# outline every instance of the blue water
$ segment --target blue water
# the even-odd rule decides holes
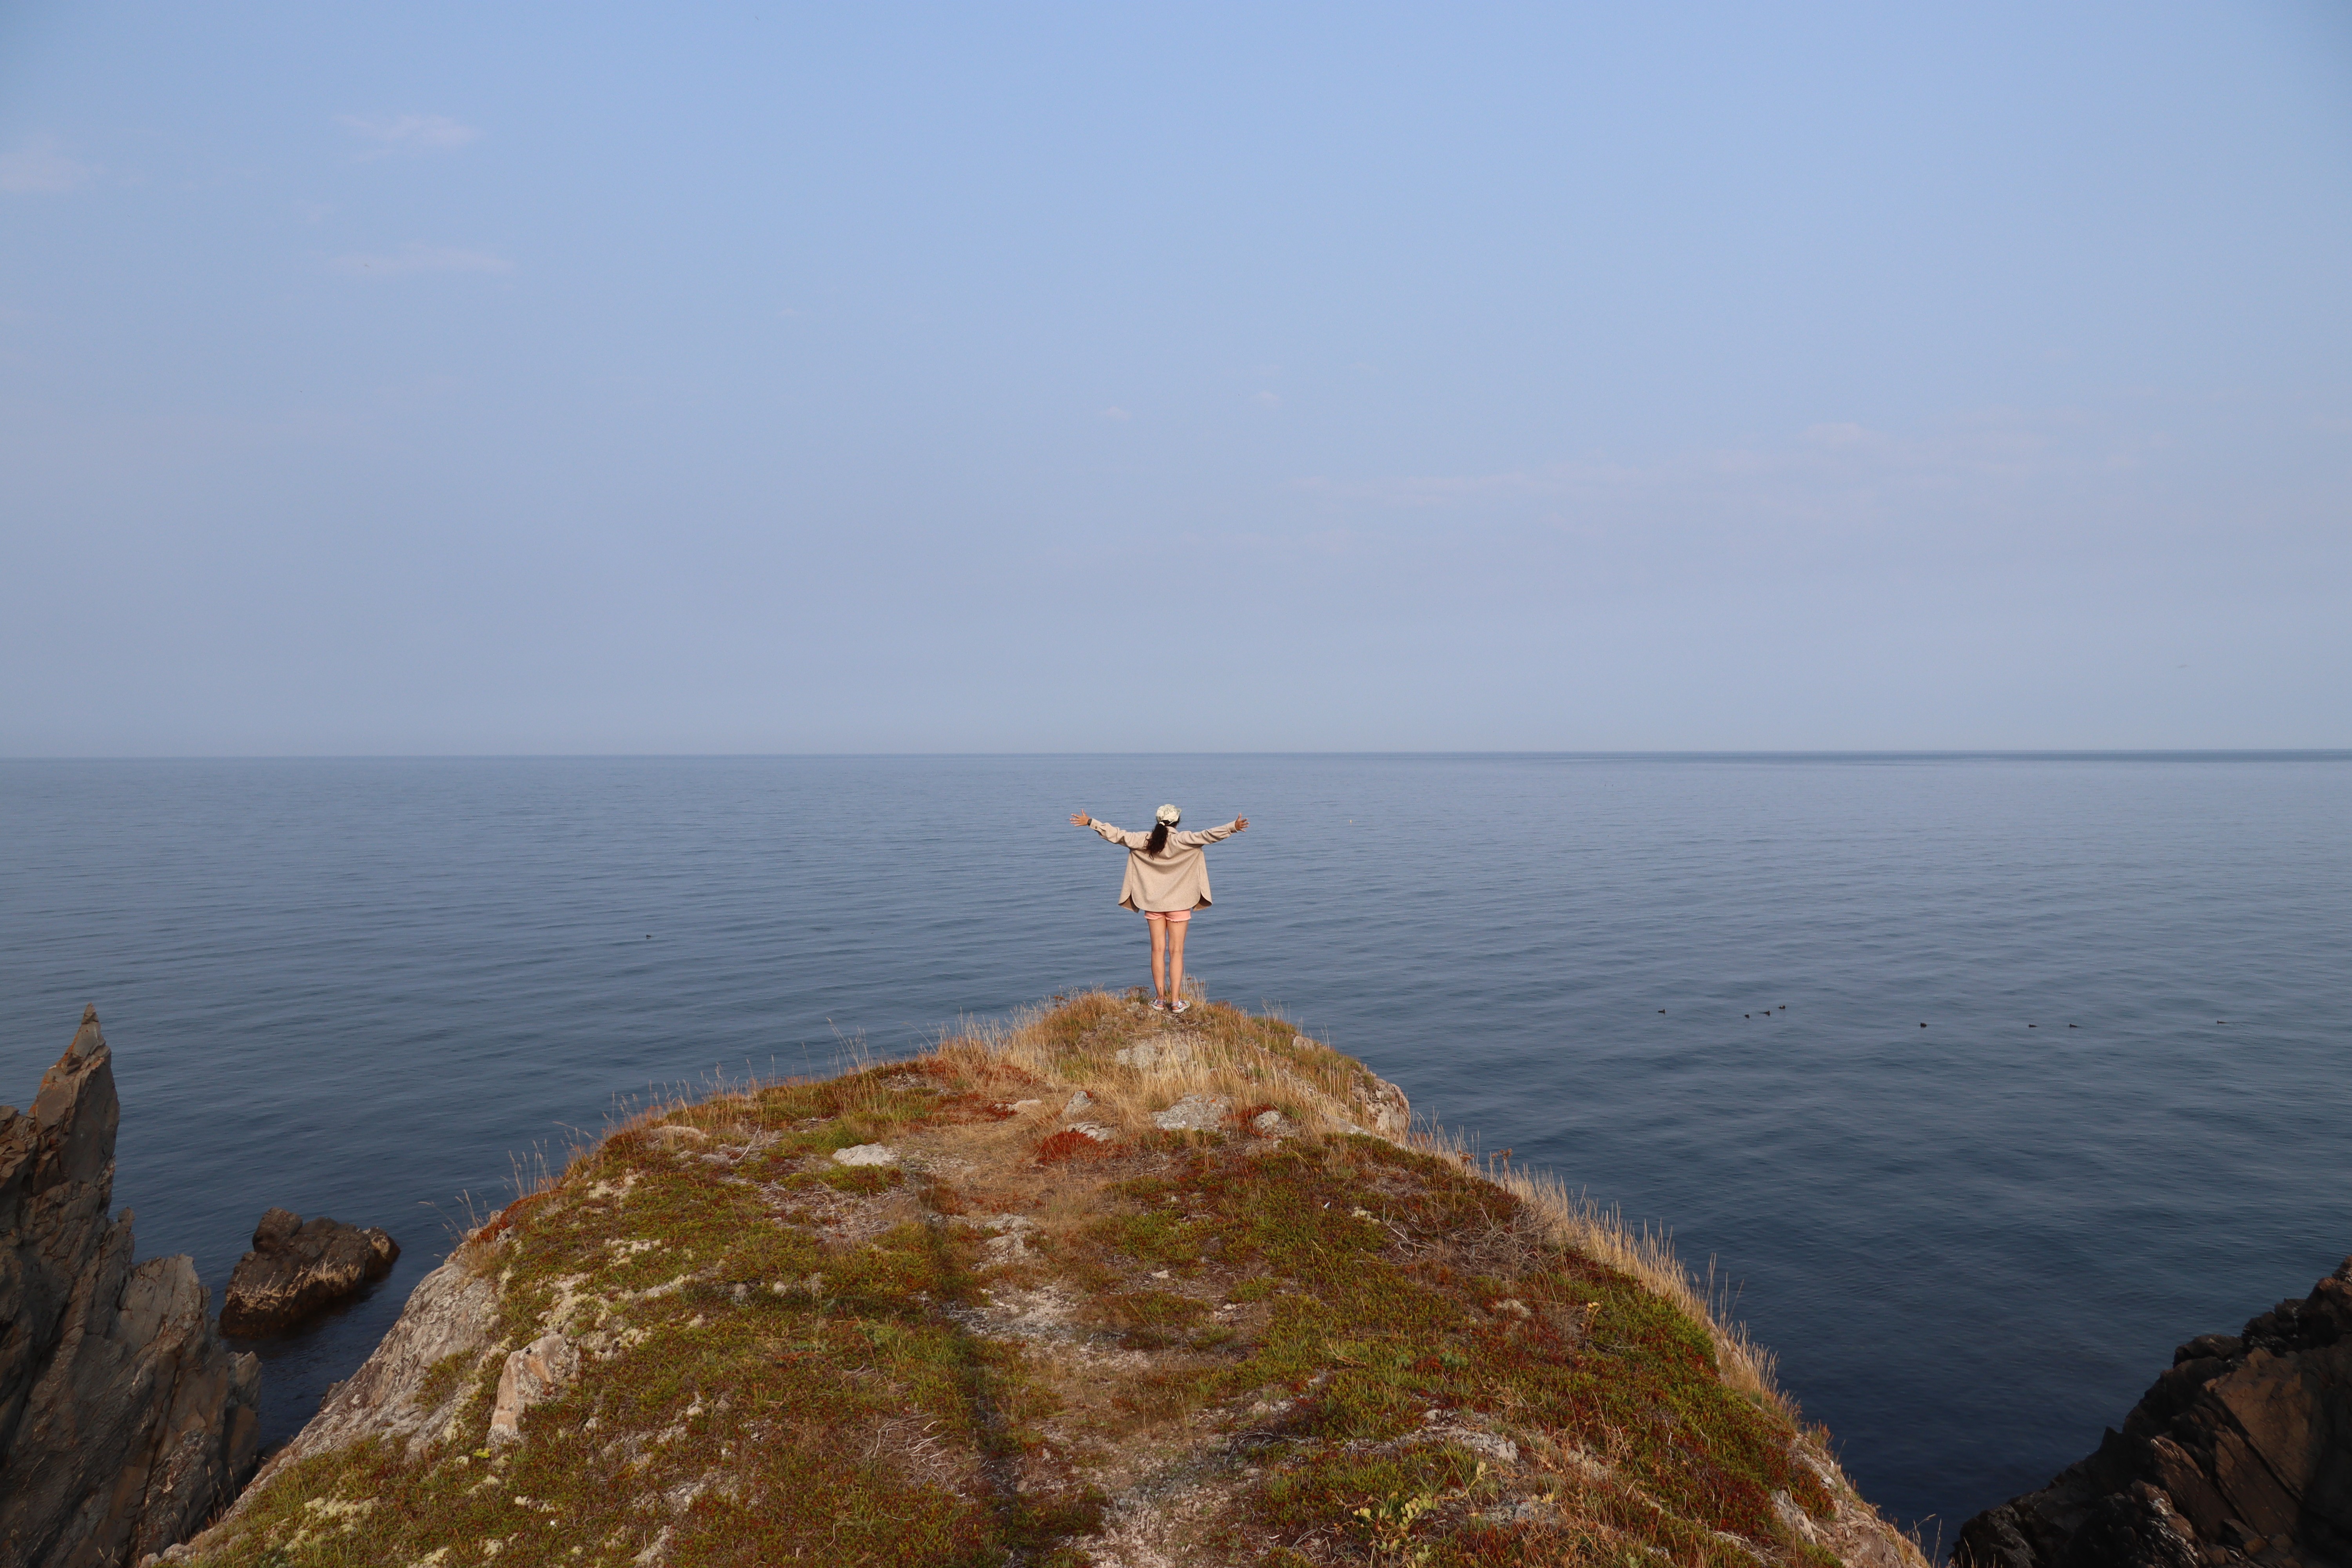
[[[1130,826],[1171,798],[1196,826],[1245,812],[1252,830],[1210,852],[1218,903],[1192,924],[1191,963],[1221,998],[1278,1007],[1403,1085],[1417,1106],[1562,1174],[1744,1284],[1738,1308],[1869,1497],[1934,1535],[2086,1453],[2185,1339],[2303,1291],[2352,1247],[2352,755],[2318,757],[1307,757],[3,763],[0,776],[0,1098],[24,1104],[89,1000],[100,1006],[124,1097],[117,1203],[136,1207],[142,1255],[188,1250],[216,1289],[268,1205],[390,1227],[408,1249],[393,1280],[360,1306],[266,1355],[269,1433],[289,1433],[365,1353],[466,1210],[503,1201],[517,1154],[560,1151],[634,1093],[721,1073],[829,1070],[849,1042],[894,1052],[1064,989],[1143,980],[1142,922],[1113,907],[1120,853],[1065,821],[1077,808]]]

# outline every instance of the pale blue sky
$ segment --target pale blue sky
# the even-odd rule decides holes
[[[0,5],[0,753],[2345,746],[2352,726],[2352,11],[2324,4],[1440,6]]]

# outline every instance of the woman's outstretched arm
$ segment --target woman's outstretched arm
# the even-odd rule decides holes
[[[1217,842],[1245,830],[1249,825],[1247,817],[1237,817],[1229,823],[1202,831],[1171,835],[1171,838],[1184,845],[1197,847]]]
[[[1069,820],[1073,826],[1090,827],[1106,840],[1130,848],[1140,847],[1144,840],[1142,834],[1130,835],[1098,819],[1091,818],[1085,811],[1072,814]]]

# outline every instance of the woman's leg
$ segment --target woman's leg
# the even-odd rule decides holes
[[[1186,933],[1189,928],[1189,921],[1153,922],[1168,931],[1170,984],[1166,994],[1172,1002],[1183,1000],[1183,952]]]
[[[1168,921],[1147,918],[1150,944],[1150,970],[1156,995],[1164,998],[1170,994],[1165,984]]]

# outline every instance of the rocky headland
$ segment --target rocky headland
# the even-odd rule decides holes
[[[119,1110],[108,1047],[92,1007],[27,1111],[0,1106],[0,1563],[10,1568],[111,1568],[180,1541],[225,1507],[252,1468],[257,1438],[258,1362],[231,1353],[207,1316],[207,1294],[185,1255],[133,1262],[132,1215],[110,1217]]]
[[[2237,1335],[2201,1334],[2177,1348],[2172,1367],[2158,1378],[2117,1429],[2107,1430],[2098,1449],[2039,1489],[1977,1515],[1963,1525],[1955,1552],[1956,1568],[2214,1568],[2239,1563],[2271,1568],[2352,1568],[2352,1258],[2300,1298],[2287,1300],[2248,1321]]]
[[[1074,997],[1002,1034],[823,1081],[775,1084],[662,1109],[617,1130],[474,1233],[417,1288],[392,1333],[215,1527],[167,1558],[207,1564],[1244,1564],[1598,1563],[1920,1568],[1918,1552],[1858,1497],[1742,1338],[1714,1321],[1669,1254],[1542,1183],[1486,1165],[1412,1124],[1402,1092],[1281,1021],[1207,1005],[1175,1021],[1119,997]]]

